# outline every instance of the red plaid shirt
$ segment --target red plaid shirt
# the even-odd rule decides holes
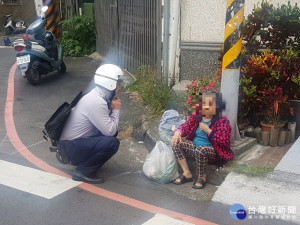
[[[220,165],[224,163],[220,163],[222,162],[226,163],[225,162],[230,160],[234,158],[234,154],[230,147],[231,127],[229,120],[225,117],[221,117],[212,124],[209,125],[210,129],[212,130],[210,134],[209,133],[208,138],[216,152],[217,152]],[[196,131],[199,125],[199,121],[196,116],[197,115],[191,114],[190,119],[183,124],[177,129],[174,131],[180,131],[182,137],[186,137],[187,140],[189,140],[193,141],[196,135]]]

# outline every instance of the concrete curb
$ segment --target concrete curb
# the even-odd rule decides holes
[[[158,132],[158,128],[160,120],[160,117],[157,117],[150,121],[143,121],[142,126],[142,130],[145,136],[144,139],[144,144],[148,150],[150,152],[151,152],[155,145],[158,140],[159,142],[160,138]]]

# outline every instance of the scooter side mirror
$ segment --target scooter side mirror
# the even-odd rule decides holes
[[[41,10],[41,18],[45,18],[45,14],[48,9],[48,6],[43,6]]]
[[[42,8],[42,12],[44,12],[44,13],[48,10],[48,6],[43,6]]]

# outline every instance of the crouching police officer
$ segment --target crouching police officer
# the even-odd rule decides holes
[[[111,64],[105,64],[98,68],[94,76],[95,88],[81,98],[71,113],[65,125],[58,145],[58,150],[57,159],[62,163],[70,163],[78,167],[73,171],[72,180],[81,181],[89,183],[101,183],[105,181],[97,176],[97,170],[103,166],[118,150],[120,142],[116,137],[117,135],[121,102],[117,96],[120,89],[120,83],[123,72],[118,66]]]

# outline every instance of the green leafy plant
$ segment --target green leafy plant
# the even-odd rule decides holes
[[[143,102],[149,106],[152,113],[157,115],[162,114],[174,99],[174,94],[170,87],[164,84],[163,80],[160,74],[154,70],[149,66],[141,66],[134,75],[135,75],[136,79],[138,80],[129,86],[129,90],[138,92]]]
[[[88,55],[94,52],[96,48],[96,34],[95,21],[93,18],[84,16],[75,16],[61,22],[63,30],[62,37],[62,43],[64,54],[67,56],[81,56]]]
[[[242,32],[246,42],[242,56],[242,64],[240,84],[239,103],[239,118],[243,118],[247,117],[252,120],[253,125],[263,119],[270,124],[279,123],[280,120],[291,119],[288,112],[294,112],[293,108],[289,107],[287,101],[299,98],[300,78],[300,62],[299,58],[300,54],[300,10],[297,4],[293,5],[289,2],[281,5],[275,6],[271,4],[267,1],[263,0],[260,4],[257,4],[252,12],[245,21]],[[283,90],[278,100],[275,96],[281,92],[278,90]],[[278,110],[275,110],[276,106],[278,103]],[[274,99],[271,103],[270,99]]]
[[[273,42],[272,48],[278,49],[283,48],[288,45],[296,49],[300,49],[298,45],[298,42],[300,38],[300,9],[296,3],[293,7],[289,1],[288,4],[284,4],[279,7],[279,6],[275,9],[269,11],[270,17],[270,23],[272,27],[269,29],[270,33],[270,38]]]
[[[299,86],[300,89],[300,72],[298,75],[296,74],[292,76],[291,80]]]
[[[269,124],[277,124],[281,122],[281,115],[285,115],[288,110],[287,100],[297,99],[297,91],[299,88],[299,83],[297,83],[297,77],[300,72],[300,70],[297,64],[293,63],[294,57],[290,50],[283,51],[280,56],[276,56],[274,52],[268,50],[258,56],[253,54],[241,71],[240,90],[240,114],[248,114],[265,117],[265,121]]]
[[[286,48],[286,46],[291,46],[295,50],[300,50],[300,10],[296,3],[293,7],[290,2],[286,4],[281,5],[276,8],[271,4],[266,1],[262,1],[260,5],[257,4],[252,12],[245,21],[242,33],[243,33],[246,44],[247,51],[251,54],[257,53],[259,49],[267,48],[274,49],[278,50]]]

